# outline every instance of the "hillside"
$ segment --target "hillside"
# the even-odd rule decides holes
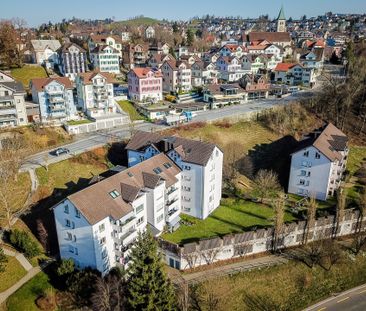
[[[115,25],[126,26],[135,26],[146,25],[146,26],[159,24],[160,22],[160,20],[148,17],[137,17],[139,18],[128,19],[130,20],[119,21],[114,23]]]

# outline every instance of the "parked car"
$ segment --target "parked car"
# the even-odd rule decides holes
[[[70,153],[70,150],[66,148],[60,147],[62,148],[59,148],[51,152],[52,155],[59,156],[63,154],[67,154]]]

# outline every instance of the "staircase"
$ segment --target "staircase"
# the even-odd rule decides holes
[[[203,97],[199,94],[197,93],[194,93],[190,94],[186,94],[178,95],[177,99],[177,103],[187,103],[201,101]]]

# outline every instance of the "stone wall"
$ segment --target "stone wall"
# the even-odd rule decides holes
[[[307,237],[308,242],[350,235],[355,233],[357,227],[366,230],[366,217],[361,218],[359,210],[346,210],[343,220],[338,225],[334,215],[317,219],[314,228],[308,228],[306,221],[302,221],[286,224],[280,233],[275,235],[278,237],[274,239],[274,227],[218,237],[202,240],[198,242],[188,243],[181,246],[163,240],[159,240],[160,248],[165,257],[166,264],[183,270],[200,266],[223,260],[263,253],[274,249],[278,249],[302,245]]]

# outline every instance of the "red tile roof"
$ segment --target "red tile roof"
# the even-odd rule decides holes
[[[277,65],[275,69],[275,71],[282,71],[286,72],[290,69],[297,65],[301,66],[297,63],[281,63],[277,64]]]
[[[141,79],[144,78],[146,78],[148,73],[153,72],[155,78],[162,77],[162,73],[159,71],[154,71],[149,67],[146,67],[142,68],[135,68],[130,71],[134,72],[137,77]]]
[[[38,92],[39,92],[43,91],[44,87],[50,83],[54,81],[56,81],[61,84],[65,86],[65,88],[70,89],[74,88],[73,87],[73,85],[70,79],[66,77],[60,77],[56,78],[36,78],[31,80],[32,87],[33,85]]]

